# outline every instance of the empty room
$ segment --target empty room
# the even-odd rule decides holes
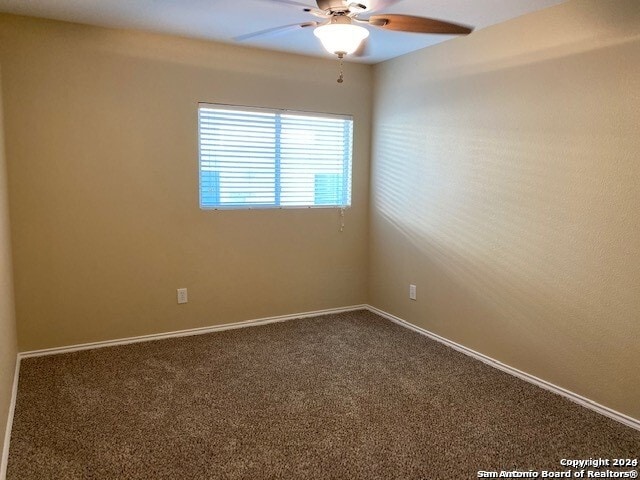
[[[638,478],[640,455],[640,4],[639,0],[247,0],[228,2],[212,0],[0,0],[0,480],[91,479],[335,479]]]

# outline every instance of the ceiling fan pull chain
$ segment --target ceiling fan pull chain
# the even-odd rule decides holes
[[[344,54],[340,53],[338,53],[339,63],[339,75],[337,81],[337,83],[343,83],[344,79],[343,78],[343,72],[344,62],[343,57],[344,59]]]

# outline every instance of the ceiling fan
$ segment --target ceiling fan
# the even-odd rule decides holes
[[[360,56],[370,31],[362,25],[389,30],[428,34],[446,34],[465,35],[471,33],[473,29],[467,26],[443,21],[431,18],[400,14],[371,14],[397,3],[402,0],[360,0],[356,3],[349,0],[316,0],[317,8],[292,0],[267,0],[274,2],[297,7],[321,20],[311,21],[272,28],[235,37],[235,41],[244,41],[252,38],[279,35],[303,28],[313,27],[314,33],[328,52],[337,55],[341,62],[341,71],[337,83],[343,82],[342,63],[344,56],[353,54]]]

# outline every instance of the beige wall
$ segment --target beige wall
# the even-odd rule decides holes
[[[337,62],[166,36],[127,32],[9,16],[0,16],[0,57],[4,78],[6,139],[14,248],[16,305],[20,351],[183,329],[363,303],[367,301],[368,198],[372,68],[364,65],[347,65],[345,84],[336,84]],[[200,211],[198,204],[197,137],[197,103],[201,101],[353,114],[355,122],[353,182],[353,207],[346,212],[346,229],[340,234],[338,210]],[[189,304],[176,305],[176,291],[180,286],[189,288]]]
[[[640,270],[640,173],[637,160],[639,19],[635,0],[613,2],[573,1],[377,66],[376,78],[370,232],[368,222],[371,67],[348,65],[345,84],[335,84],[336,62],[156,35],[119,31],[0,15],[0,61],[2,68],[20,350],[26,350],[196,327],[262,317],[369,302],[439,334],[639,419],[640,393],[635,369],[639,352]],[[346,213],[347,229],[341,234],[335,210],[200,211],[197,204],[197,164],[196,107],[198,100],[351,114],[355,115],[354,206]],[[14,326],[9,304],[0,338],[12,374]],[[2,231],[3,275],[10,273],[5,221]],[[174,289],[188,286],[190,303],[176,306]],[[408,283],[418,284],[418,302],[408,301]]]
[[[637,0],[584,0],[565,3],[377,66],[375,72],[370,261],[370,302],[417,325],[636,418],[640,418],[640,212],[640,134],[640,11]],[[418,301],[408,300],[408,284],[417,284]]]
[[[0,456],[3,451],[8,414],[12,391],[17,349],[15,316],[13,296],[13,289],[11,255],[6,179],[6,166],[4,148],[2,94],[2,86],[0,77]]]

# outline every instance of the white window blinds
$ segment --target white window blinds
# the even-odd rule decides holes
[[[351,116],[309,113],[207,104],[199,104],[199,142],[200,208],[347,207],[351,202],[351,169],[353,122]]]

